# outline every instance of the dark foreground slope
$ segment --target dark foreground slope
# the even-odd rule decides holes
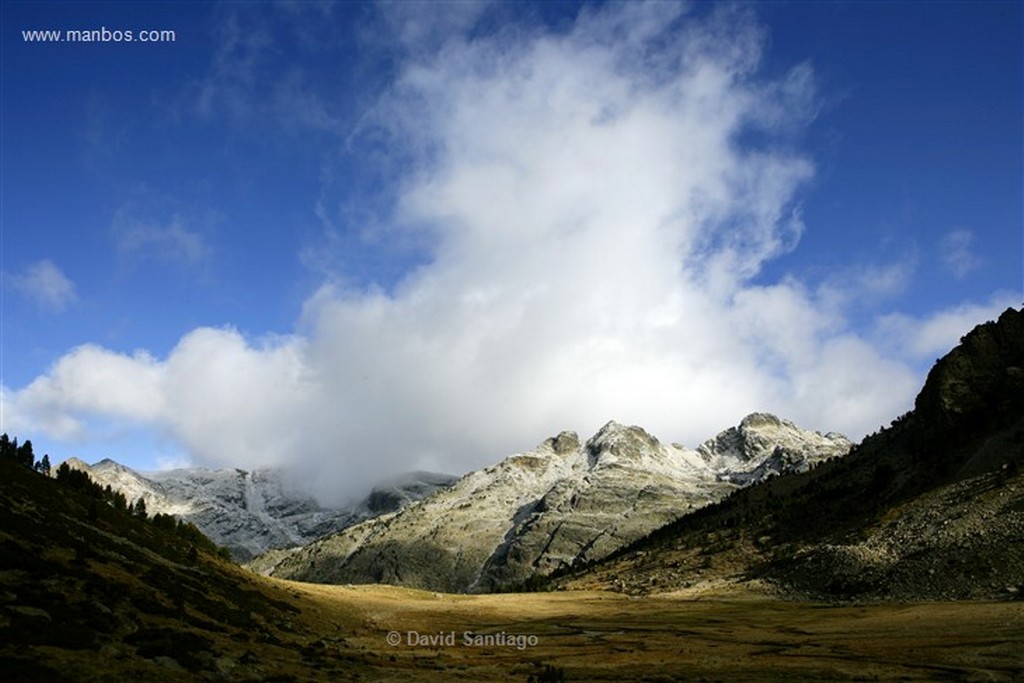
[[[1024,590],[1024,399],[1024,311],[1009,309],[996,321],[978,326],[932,368],[912,411],[865,440],[844,458],[830,461],[803,475],[778,478],[744,491],[662,529],[608,561],[560,579],[562,587],[609,587],[634,593],[672,591],[711,581],[747,581],[792,597],[883,600],[1014,599]]]
[[[116,504],[81,473],[56,481],[6,458],[0,458],[0,678],[6,681],[249,680],[307,680],[336,670],[360,671],[361,663],[336,642],[337,656],[328,666],[314,657],[313,643],[323,635],[312,637],[295,626],[302,604],[288,591],[252,576],[229,562],[193,526],[176,524],[172,518],[147,519]]]

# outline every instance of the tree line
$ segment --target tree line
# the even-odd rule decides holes
[[[27,440],[19,446],[17,436],[12,440],[5,432],[0,437],[0,457],[13,461],[25,467],[49,476],[51,468],[49,454],[44,455],[40,461],[36,462],[31,440]]]
[[[64,461],[53,473],[48,453],[36,461],[31,441],[27,440],[19,445],[17,437],[11,438],[5,432],[0,437],[0,458],[11,461],[27,469],[53,479],[57,484],[82,492],[92,500],[88,510],[89,521],[95,522],[100,514],[101,506],[111,509],[115,516],[125,516],[149,522],[158,528],[171,533],[190,544],[193,557],[200,549],[230,560],[230,555],[226,548],[219,547],[191,523],[177,518],[173,515],[158,513],[150,518],[145,501],[142,497],[130,502],[122,492],[113,489],[109,484],[104,487],[96,482],[84,471],[72,468]]]

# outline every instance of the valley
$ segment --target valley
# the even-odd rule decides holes
[[[567,433],[370,521],[351,528],[371,535],[405,520],[414,532],[423,519],[460,526],[478,511],[531,510],[512,519],[519,539],[544,526],[547,514],[580,515],[580,529],[641,509],[628,498],[629,510],[610,508],[609,501],[625,499],[622,472],[661,472],[674,458],[688,467],[729,463],[703,481],[724,493],[663,526],[653,525],[603,556],[588,557],[530,577],[529,592],[476,592],[370,580],[306,583],[247,570],[191,522],[128,502],[128,496],[65,463],[50,473],[48,460],[36,462],[29,441],[0,439],[0,670],[9,681],[497,681],[932,680],[1013,681],[1024,667],[1024,312],[1010,309],[996,321],[978,326],[932,368],[913,409],[839,457],[827,457],[838,436],[805,434],[777,417],[754,414],[696,451],[663,445],[639,428],[610,424],[585,445]],[[390,557],[390,568],[438,577],[446,560],[421,549],[419,554]],[[470,545],[463,534],[439,545],[454,557]],[[309,546],[311,559],[336,567],[346,556],[317,555],[320,541]],[[591,476],[591,486],[570,495],[569,485],[587,478],[562,477],[562,470]],[[809,459],[785,444],[789,434],[796,444],[819,441]],[[739,486],[732,478],[770,470],[751,485]],[[263,505],[249,500],[244,512],[262,514]]]
[[[287,583],[293,592],[319,606],[321,628],[340,615],[359,615],[348,642],[386,668],[379,680],[527,680],[550,667],[568,680],[611,681],[730,680],[869,680],[874,678],[912,680],[1012,680],[1024,662],[1024,604],[1002,602],[925,603],[898,605],[835,605],[777,600],[737,586],[704,587],[689,592],[634,598],[606,592],[576,592],[474,596],[436,594],[395,587],[367,586],[349,588]],[[464,632],[536,636],[536,646],[475,647],[465,643]],[[455,645],[434,647],[409,645],[408,631],[424,634],[455,632]],[[387,644],[387,634],[393,631],[403,635],[398,647]]]
[[[1012,681],[1024,665],[1024,606],[1019,602],[941,602],[901,604],[845,605],[780,600],[739,585],[719,584],[671,594],[634,597],[599,591],[486,595],[443,594],[391,586],[331,586],[253,577],[250,587],[286,608],[291,615],[265,643],[240,643],[236,637],[207,638],[207,648],[218,653],[212,670],[187,671],[163,659],[154,661],[123,654],[101,659],[88,650],[40,648],[50,672],[77,672],[64,680],[119,680],[127,674],[138,680],[337,681],[564,681],[960,680]],[[186,643],[203,636],[185,629],[176,635]],[[480,636],[498,636],[498,644],[479,646]],[[391,633],[399,634],[397,646],[387,640]],[[432,636],[436,644],[416,643]]]

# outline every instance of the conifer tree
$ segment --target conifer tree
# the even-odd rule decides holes
[[[26,440],[24,444],[17,449],[17,458],[18,462],[29,469],[33,469],[35,465],[35,459],[32,444],[30,440]]]

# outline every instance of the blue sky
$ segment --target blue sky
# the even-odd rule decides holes
[[[1020,3],[453,3],[6,3],[2,7],[3,428],[57,457],[113,458],[145,470],[184,463],[244,467],[300,462],[350,487],[412,467],[465,472],[570,428],[587,437],[608,419],[641,424],[663,439],[694,446],[754,410],[771,410],[812,429],[843,431],[856,439],[908,409],[930,365],[974,325],[1022,303],[1022,8]],[[174,42],[30,43],[23,30],[173,30]]]

